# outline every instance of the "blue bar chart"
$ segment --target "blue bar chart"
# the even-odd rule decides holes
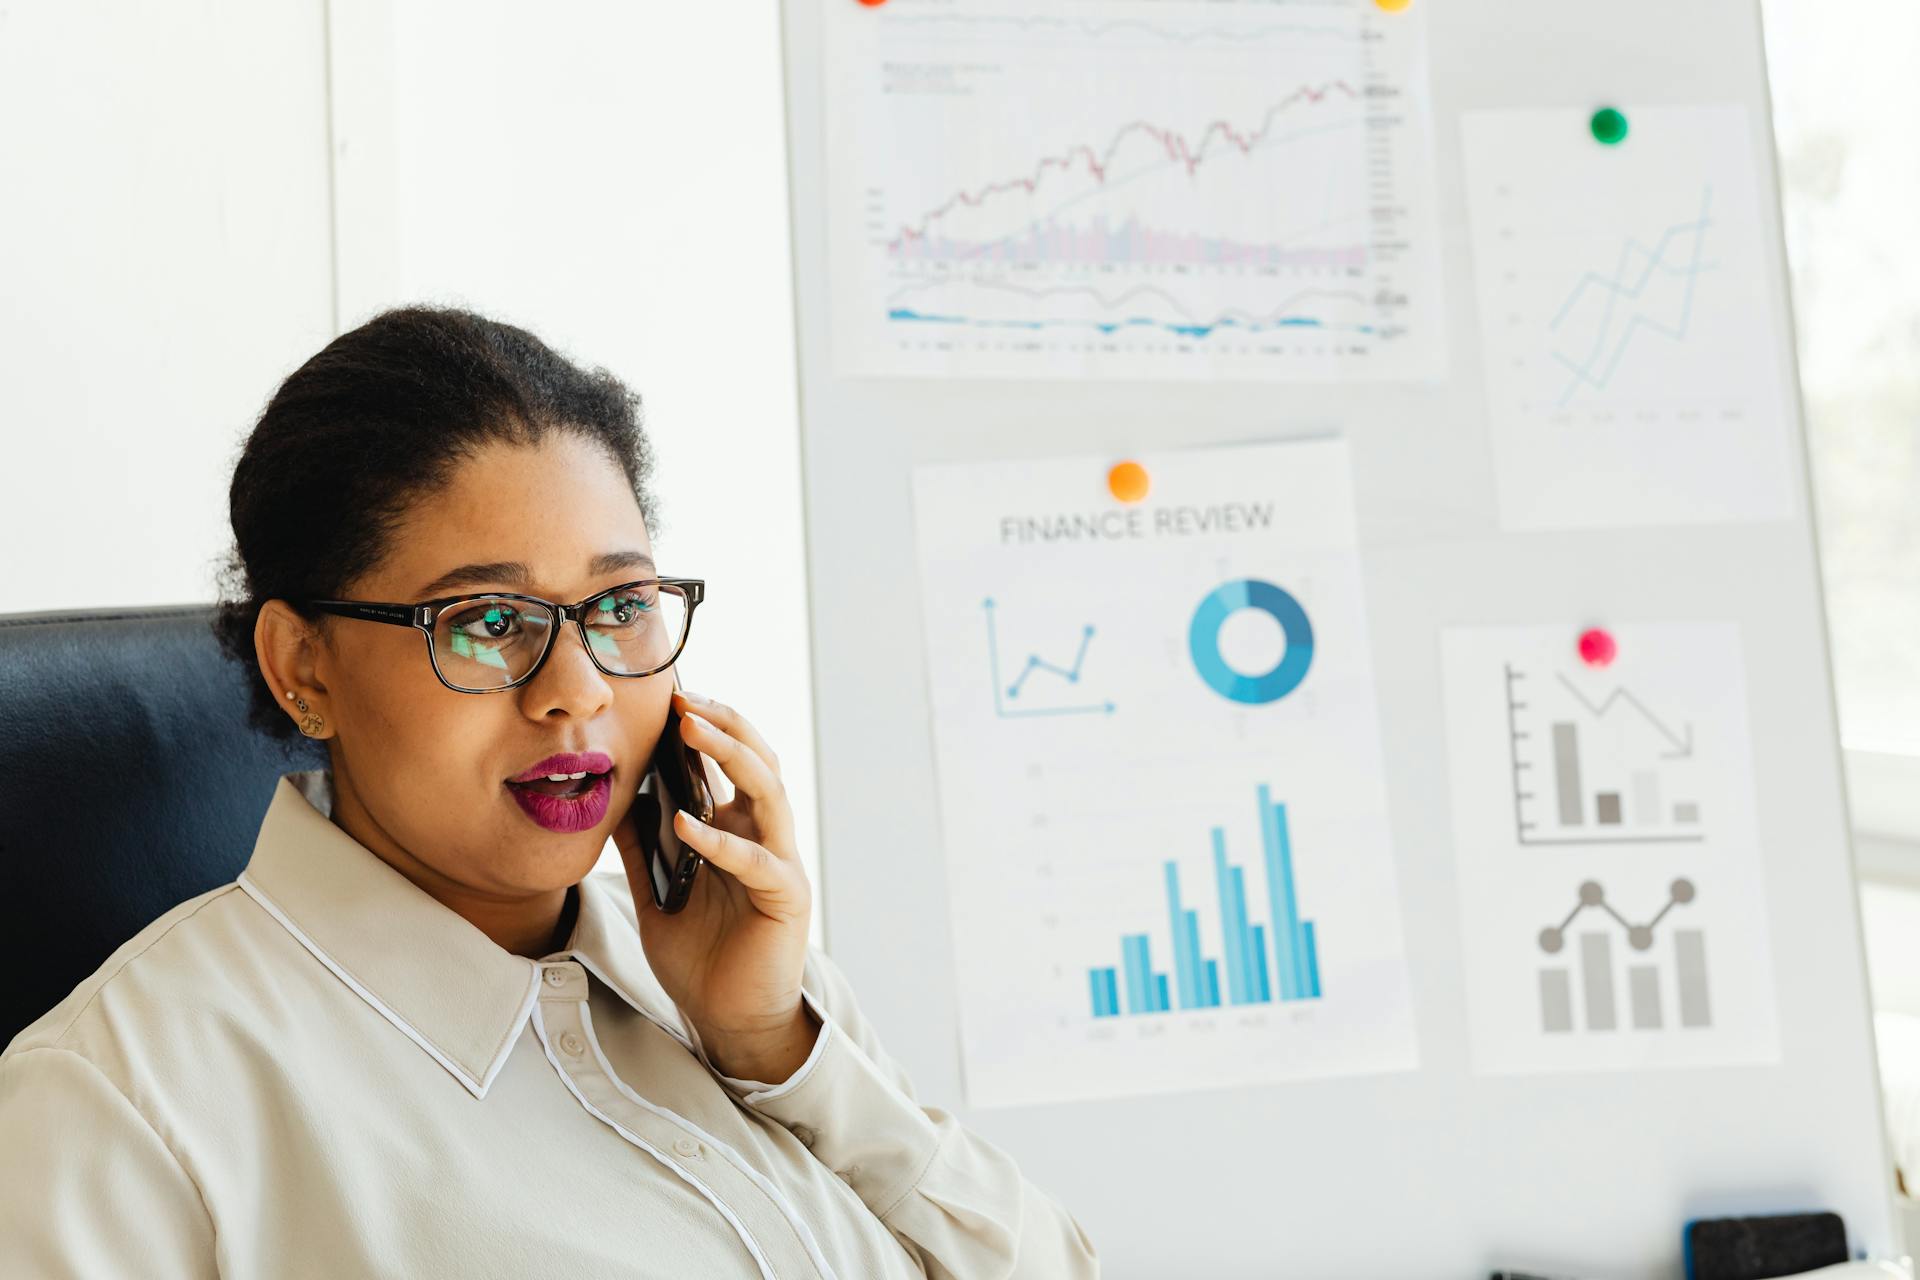
[[[1148,1015],[1187,1010],[1313,1000],[1322,996],[1315,923],[1301,917],[1296,891],[1291,838],[1286,804],[1273,802],[1268,785],[1261,784],[1257,793],[1269,919],[1255,924],[1250,918],[1245,868],[1229,861],[1224,827],[1211,828],[1211,864],[1219,911],[1222,956],[1202,955],[1198,909],[1185,905],[1177,861],[1167,859],[1163,868],[1173,972],[1155,969],[1150,935],[1140,931],[1120,936],[1120,964],[1089,969],[1090,1006],[1094,1018]]]

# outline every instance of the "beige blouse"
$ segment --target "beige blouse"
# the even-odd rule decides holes
[[[536,961],[507,952],[331,823],[331,774],[319,769],[281,777],[245,871],[155,920],[0,1053],[0,1277],[727,1277],[1092,1277],[1099,1271],[1094,1247],[1070,1214],[1024,1178],[1007,1154],[921,1101],[861,1014],[843,973],[816,947],[807,954],[803,994],[824,1023],[809,1060],[776,1085],[721,1077],[647,966],[624,873],[601,870],[581,882],[575,930],[566,947]]]

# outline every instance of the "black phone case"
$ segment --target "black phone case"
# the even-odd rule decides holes
[[[704,821],[711,821],[713,804],[701,759],[682,739],[678,709],[670,709],[648,773],[635,799],[635,824],[644,852],[650,889],[658,909],[669,914],[680,911],[690,898],[691,888],[704,859],[679,839],[672,826],[672,812],[681,808]]]

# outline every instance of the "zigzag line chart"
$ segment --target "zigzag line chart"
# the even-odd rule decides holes
[[[1787,426],[1793,413],[1790,344],[1782,327],[1784,266],[1770,246],[1760,169],[1765,126],[1737,104],[1632,107],[1633,131],[1618,145],[1601,145],[1590,135],[1586,113],[1572,108],[1484,109],[1464,113],[1462,130],[1480,318],[1479,338],[1503,528],[1514,530],[1706,523],[1781,518],[1795,503]]]
[[[985,208],[1002,196],[1036,197],[1083,172],[1096,190],[1107,190],[1121,174],[1121,162],[1132,152],[1142,153],[1143,159],[1125,172],[1129,177],[1160,168],[1176,168],[1191,180],[1208,161],[1236,154],[1244,159],[1274,141],[1277,124],[1290,109],[1324,103],[1333,98],[1356,102],[1360,95],[1353,85],[1337,80],[1325,84],[1304,86],[1269,107],[1256,125],[1244,128],[1226,120],[1212,120],[1192,139],[1176,128],[1144,120],[1133,120],[1122,126],[1102,145],[1071,143],[1057,153],[1041,156],[1027,173],[955,193],[910,224],[902,227],[887,248],[896,254],[907,253],[930,238],[937,225],[957,210]],[[1046,217],[1059,213],[1061,205],[1040,215]],[[1074,199],[1083,201],[1088,194],[1083,190]]]
[[[1370,0],[1303,0],[1277,23],[1275,6],[1246,0],[1168,0],[1144,20],[1137,5],[1087,0],[1070,16],[1039,14],[1011,0],[946,0],[936,9],[903,5],[864,15],[836,8],[829,35],[830,78],[850,88],[828,99],[835,363],[850,375],[1326,378],[1407,377],[1433,368],[1442,352],[1426,106],[1411,90],[1424,84],[1424,19],[1417,14],[1386,23]]]
[[[1643,331],[1678,342],[1687,339],[1699,277],[1714,268],[1703,256],[1711,221],[1712,186],[1703,187],[1698,217],[1666,228],[1650,248],[1631,236],[1625,239],[1612,273],[1585,272],[1548,323],[1548,331],[1557,335],[1584,311],[1598,310],[1597,318],[1589,326],[1591,337],[1582,351],[1553,350],[1552,357],[1571,375],[1557,403],[1567,405],[1582,388],[1606,390],[1637,335]],[[1667,319],[1642,307],[1656,278],[1678,281],[1679,295],[1668,307],[1674,313]]]

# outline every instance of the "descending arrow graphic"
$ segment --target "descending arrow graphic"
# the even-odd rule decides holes
[[[1625,702],[1637,711],[1649,725],[1673,746],[1674,750],[1661,754],[1664,759],[1679,759],[1690,758],[1693,747],[1691,724],[1684,726],[1684,736],[1671,730],[1625,687],[1618,687],[1600,703],[1589,700],[1563,673],[1556,673],[1556,677],[1565,689],[1584,707],[1597,718],[1603,718],[1616,703]]]

